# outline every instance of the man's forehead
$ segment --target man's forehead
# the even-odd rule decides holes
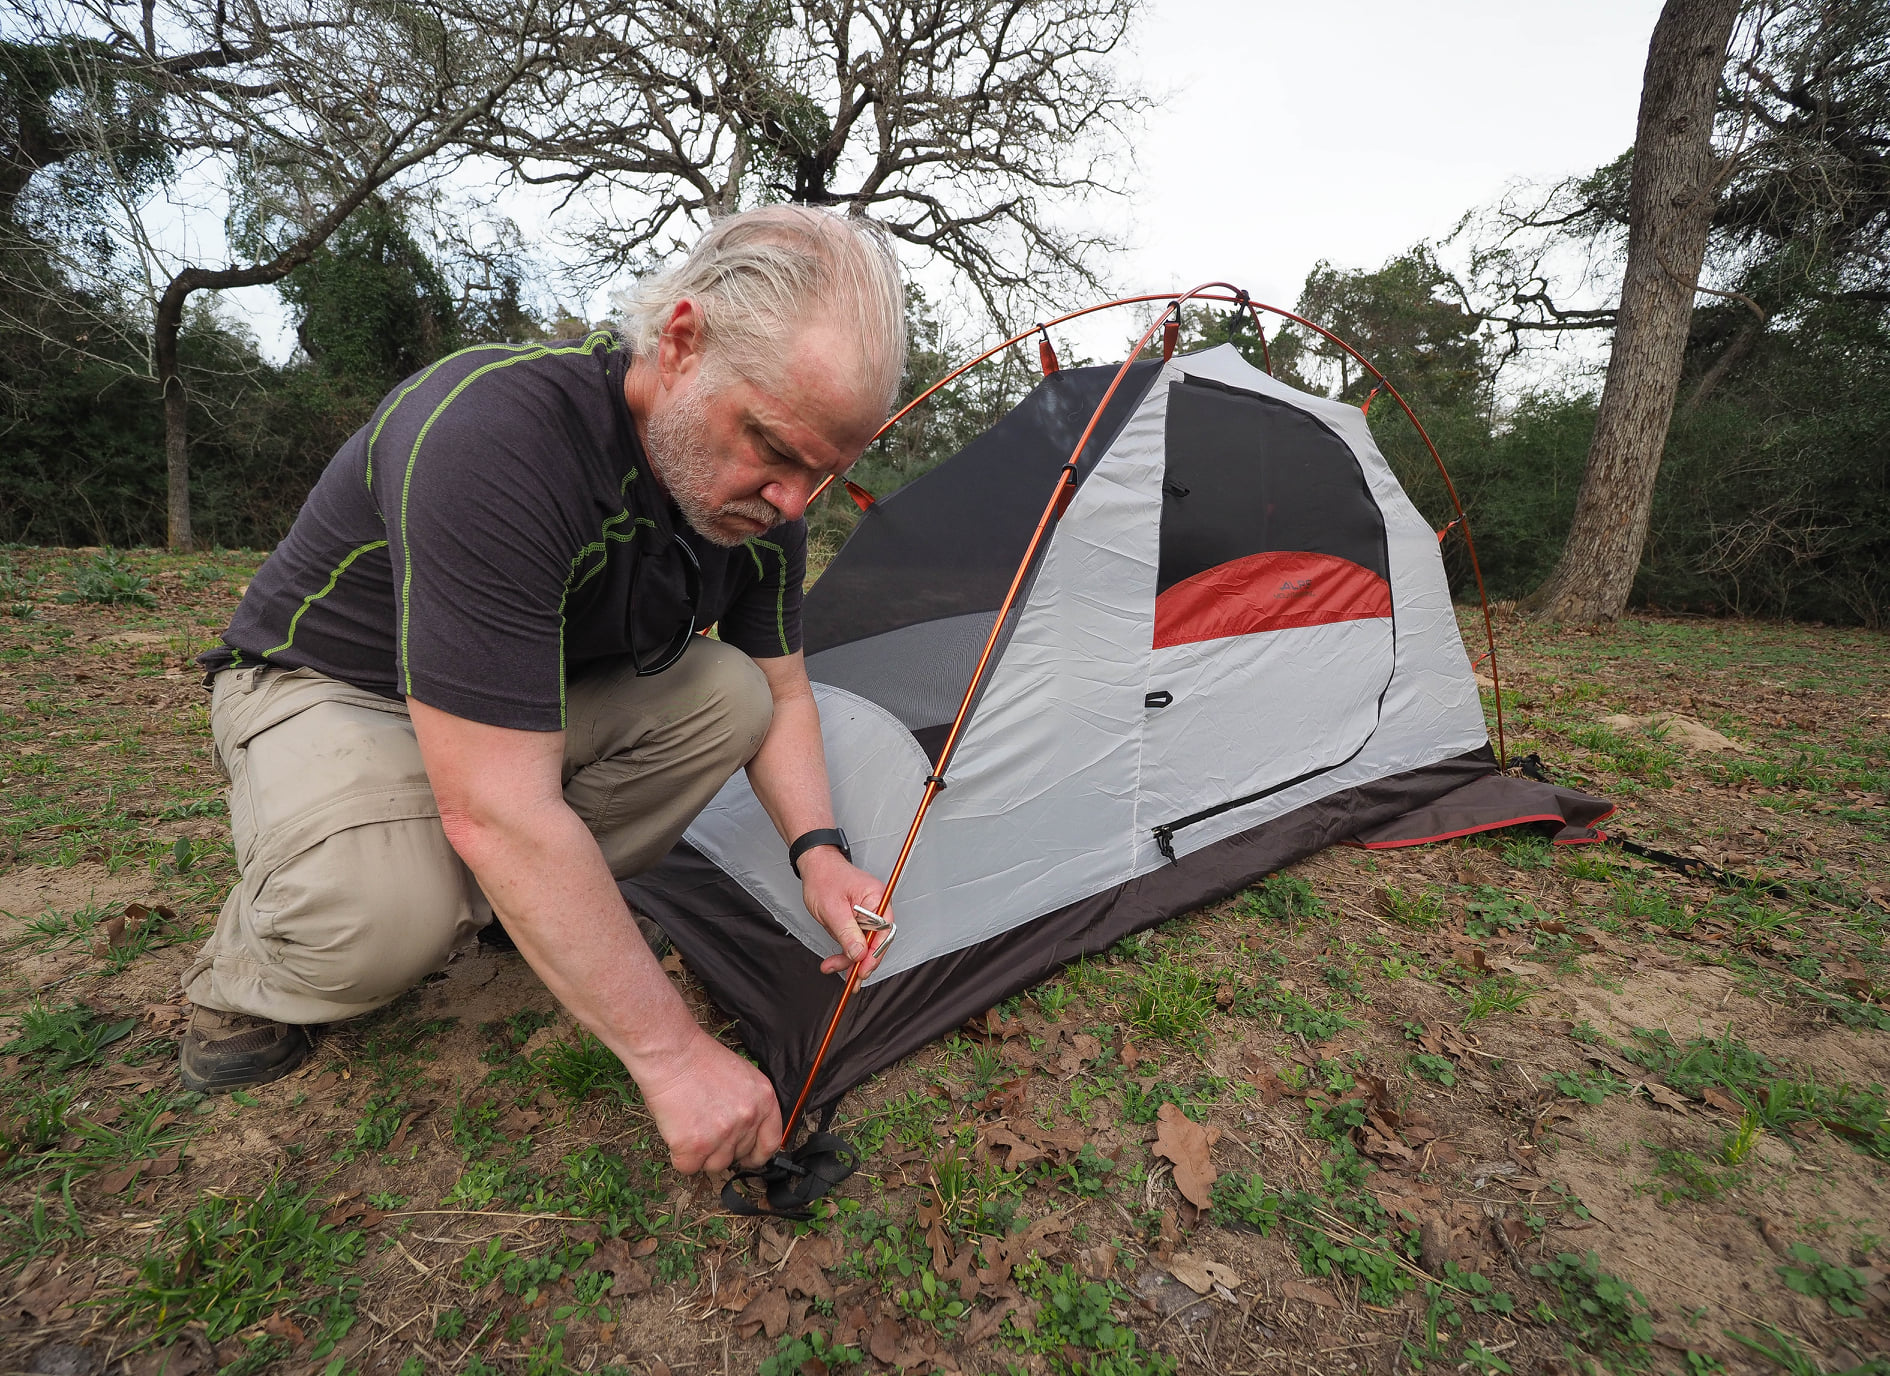
[[[768,384],[751,382],[743,391],[743,408],[747,418],[781,453],[808,466],[828,467],[836,458],[850,461],[878,429],[878,416],[860,399],[857,389],[836,384],[831,374],[814,381],[792,369],[781,380]]]

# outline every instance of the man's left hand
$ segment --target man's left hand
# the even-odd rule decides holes
[[[844,953],[827,958],[820,967],[823,973],[845,972],[866,953],[867,942],[852,907],[856,904],[876,913],[884,893],[884,883],[850,863],[835,847],[816,847],[800,859],[804,901],[808,911],[838,940]],[[861,972],[862,978],[872,973],[881,959],[877,952],[868,958]]]

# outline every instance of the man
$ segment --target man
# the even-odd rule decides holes
[[[624,1061],[682,1172],[763,1162],[782,1132],[776,1096],[762,1073],[697,1027],[646,945],[614,881],[656,863],[732,772],[743,765],[803,876],[805,903],[843,948],[821,968],[841,971],[866,950],[852,905],[877,909],[884,886],[852,865],[833,818],[817,714],[799,648],[806,505],[819,484],[854,463],[889,411],[904,359],[903,291],[886,237],[870,224],[799,207],[770,207],[719,222],[678,267],[641,283],[626,301],[629,349],[602,331],[580,342],[468,349],[403,382],[326,468],[289,534],[255,578],[219,648],[207,654],[216,755],[227,776],[240,882],[182,982],[195,1007],[179,1053],[185,1083],[208,1092],[279,1078],[307,1056],[310,1027],[378,1008],[429,973],[494,915],[559,1001]],[[693,633],[719,622],[719,641]]]

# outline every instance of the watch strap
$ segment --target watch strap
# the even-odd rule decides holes
[[[790,845],[788,855],[790,865],[796,876],[801,877],[797,862],[807,851],[822,846],[830,845],[836,847],[851,862],[851,852],[845,832],[837,827],[816,829],[803,833]]]

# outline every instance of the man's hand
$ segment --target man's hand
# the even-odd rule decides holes
[[[722,1169],[736,1161],[760,1165],[778,1147],[782,1126],[773,1090],[759,1071],[703,1032],[648,950],[589,830],[565,802],[560,788],[561,734],[515,730],[465,721],[409,698],[409,708],[448,839],[471,869],[522,954],[557,999],[620,1058],[641,1087],[678,1170]]]
[[[753,1065],[702,1032],[680,1056],[666,1057],[662,1063],[628,1066],[640,1087],[661,1135],[670,1148],[672,1166],[680,1173],[725,1171],[738,1162],[749,1167],[760,1167],[781,1145],[782,1125],[778,1103],[770,1082]]]
[[[845,972],[866,953],[866,938],[852,909],[855,904],[878,913],[885,886],[872,875],[852,865],[835,847],[821,846],[808,851],[799,861],[806,909],[838,940],[844,954],[828,957],[820,967],[823,973]],[[872,973],[881,959],[877,950],[862,969],[862,978]],[[891,913],[881,913],[890,920]]]

